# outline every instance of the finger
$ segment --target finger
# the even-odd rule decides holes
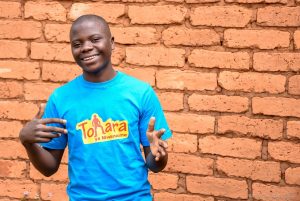
[[[154,130],[155,121],[155,117],[151,117],[149,121],[147,132],[153,132]]]
[[[65,125],[66,124],[66,120],[65,119],[55,118],[44,118],[46,119],[41,119],[39,123],[44,124],[55,123],[59,123]]]
[[[36,138],[36,143],[44,143],[49,142],[53,139],[51,138]]]
[[[41,129],[44,131],[51,132],[56,132],[64,134],[67,134],[67,130],[63,128],[51,126],[43,126],[45,127]]]
[[[35,119],[41,119],[44,113],[45,108],[45,104],[43,103],[41,103],[39,107],[39,110],[35,117]]]
[[[157,161],[159,161],[161,155],[160,152],[156,152],[158,153],[154,156],[156,156],[155,159]]]
[[[166,153],[163,147],[160,147],[159,150],[159,154],[160,152],[161,156],[165,156],[166,154]]]
[[[161,129],[157,131],[156,130],[156,135],[158,138],[162,138],[160,137],[165,133],[165,129]]]
[[[160,140],[159,143],[159,145],[163,147],[165,149],[169,148],[168,147],[168,145],[166,141]]]
[[[40,131],[36,133],[36,136],[39,138],[50,138],[50,139],[59,137],[62,135],[59,133],[53,133]]]

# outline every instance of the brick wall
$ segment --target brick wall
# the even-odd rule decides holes
[[[67,154],[65,154],[62,165],[55,176],[48,178],[41,176],[28,161],[25,151],[18,140],[18,132],[27,120],[31,119],[37,111],[39,103],[45,102],[52,90],[80,73],[80,69],[74,63],[70,51],[68,33],[72,21],[81,14],[92,13],[102,15],[110,24],[117,46],[113,54],[113,64],[119,69],[150,83],[158,93],[170,125],[174,132],[174,137],[169,142],[169,164],[163,173],[149,175],[156,201],[223,201],[227,200],[300,201],[300,6],[300,0],[105,0],[99,1],[73,0],[56,1],[20,0],[0,0],[0,190],[0,201],[12,201],[30,199],[61,201],[66,200],[65,189],[67,178]]]

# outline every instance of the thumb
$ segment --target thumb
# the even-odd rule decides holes
[[[35,119],[41,119],[44,113],[45,107],[45,103],[41,103],[43,104],[40,104],[38,113],[36,114]]]

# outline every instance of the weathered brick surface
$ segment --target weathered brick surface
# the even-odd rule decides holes
[[[250,22],[252,14],[251,10],[243,7],[237,6],[202,6],[194,9],[192,9],[190,17],[191,23],[193,25],[213,26],[230,27],[244,27]]]
[[[206,195],[223,196],[231,198],[235,198],[246,199],[248,196],[248,187],[246,181],[232,179],[226,178],[204,177],[194,176],[188,176],[186,177],[187,189],[188,191],[193,193],[197,193]]]
[[[289,161],[293,163],[300,163],[300,144],[296,144],[291,142],[269,142],[268,147],[268,152],[271,158],[282,161]]]
[[[46,183],[42,183],[41,186],[41,198],[45,200],[57,201],[68,200],[68,197],[66,191],[66,185],[64,184],[60,184]]]
[[[208,136],[199,139],[199,144],[198,144],[200,152],[203,153],[215,154],[223,156],[230,156],[239,158],[243,158],[254,159],[260,157],[261,153],[261,141],[256,140],[252,139],[240,138],[229,138],[212,136]]]
[[[219,157],[217,160],[216,166],[217,170],[222,172],[229,176],[235,176],[245,178],[243,177],[249,178],[253,180],[258,180],[270,182],[279,182],[281,178],[280,163],[276,162],[266,161],[257,161],[241,159],[227,158],[223,158]]]
[[[193,94],[189,97],[188,102],[191,110],[202,111],[211,111],[228,112],[232,112],[237,113],[244,112],[248,110],[248,98],[244,97],[236,96],[214,95],[213,96],[207,95],[203,95]]]
[[[5,38],[12,39],[16,38],[27,39],[35,39],[41,37],[42,33],[42,25],[40,22],[30,21],[20,21],[5,20],[1,21],[0,22],[0,38]]]
[[[153,189],[176,189],[178,185],[177,183],[179,178],[177,175],[173,174],[170,174],[163,173],[159,174],[149,174],[149,181],[151,184]]]
[[[197,135],[185,134],[173,133],[173,134],[172,138],[168,139],[168,150],[172,152],[192,153],[193,153],[197,151]]]
[[[70,41],[69,36],[69,34],[71,26],[70,24],[46,24],[45,27],[45,36],[48,42],[49,41],[64,42],[68,42]]]
[[[224,71],[219,74],[218,81],[221,87],[227,90],[234,91],[253,92],[262,93],[264,92],[276,94],[277,93],[281,93],[285,91],[285,89],[286,77],[281,75],[277,75],[262,73],[247,72],[243,73],[226,71]]]
[[[151,65],[166,66],[183,67],[184,63],[184,59],[185,51],[184,49],[175,48],[153,47],[127,47],[126,50],[126,62],[130,64],[140,65],[151,66]]]
[[[196,195],[180,194],[176,194],[164,192],[160,192],[162,193],[155,193],[154,196],[154,200],[161,201],[168,201],[172,200],[181,201],[214,201],[214,199],[213,197],[201,196]]]
[[[4,61],[0,61],[0,77],[3,78],[8,78],[20,80],[24,79],[29,80],[34,80],[38,79],[40,75],[40,71],[39,64],[38,62],[26,62],[18,61],[2,60]]]
[[[33,17],[34,19],[41,20],[64,21],[66,21],[66,10],[58,1],[46,2],[39,1],[39,2],[32,1],[28,1],[25,5],[25,18],[28,18]]]
[[[242,30],[232,29],[228,29],[224,31],[224,45],[228,47],[237,48],[249,48],[270,49],[281,48],[288,47],[290,43],[290,33],[285,31],[271,30]],[[272,35],[272,38],[269,36]]]
[[[288,121],[287,124],[287,136],[290,137],[295,137],[300,138],[300,121]]]
[[[294,36],[294,41],[295,47],[296,49],[300,49],[300,30],[296,30],[298,31],[295,31]]]
[[[260,183],[253,183],[252,187],[253,191],[253,198],[260,200],[267,201],[295,201],[299,200],[300,194],[300,188],[298,187],[281,187],[273,185],[264,184]]]
[[[31,120],[37,112],[38,110],[38,106],[33,103],[21,102],[17,101],[13,101],[3,100],[4,101],[0,101],[0,118],[8,119],[27,120]]]
[[[197,67],[210,68],[218,68],[239,69],[245,69],[243,70],[249,69],[249,67],[250,57],[248,53],[244,52],[234,52],[236,53],[228,52],[224,52],[205,50],[200,49],[197,49],[193,50],[188,58],[189,63],[193,66]]]
[[[23,94],[23,88],[21,83],[13,81],[5,81],[7,82],[0,81],[0,98],[7,98],[5,99],[13,98],[17,98],[22,96]]]
[[[285,7],[279,6],[281,7],[271,7],[259,8],[257,12],[257,20],[258,24],[265,26],[282,26],[284,27],[291,26],[295,27],[300,26],[300,6],[292,7]]]
[[[54,89],[58,88],[60,86],[59,84],[45,83],[27,83],[24,85],[24,89],[25,95],[24,93],[25,99],[26,100],[47,100],[50,95]]]
[[[289,94],[300,95],[300,75],[296,75],[291,77],[290,76],[289,81],[288,90]]]
[[[117,23],[118,18],[125,14],[125,5],[119,4],[105,4],[98,2],[100,3],[74,3],[70,9],[68,16],[71,20],[75,20],[78,17],[85,14],[93,14],[100,15],[109,22],[113,23]]]
[[[232,115],[230,116],[223,116],[219,117],[218,122],[218,133],[235,133],[247,136],[251,136],[265,138],[278,139],[282,137],[283,133],[283,121],[281,120],[265,119],[255,119],[249,118],[245,116],[236,115]]]
[[[139,79],[148,83],[153,86],[155,85],[155,69],[149,68],[115,68],[122,72],[135,77]]]
[[[258,97],[254,97],[252,100],[252,109],[254,114],[277,115],[275,116],[289,116],[300,117],[300,108],[297,106],[300,104],[300,100],[298,99],[289,98],[275,97],[266,97],[262,98]]]
[[[4,40],[0,40],[0,49],[1,55],[0,53],[0,58],[16,58],[14,59],[26,58],[27,54],[27,43],[22,41]]]
[[[295,167],[297,168],[290,168],[286,169],[285,174],[285,179],[286,183],[291,184],[293,184],[300,185],[300,167]]]
[[[187,10],[185,7],[181,6],[161,5],[163,6],[129,6],[128,13],[128,15],[130,19],[132,24],[163,24],[180,23],[183,21],[185,16],[187,12]]]
[[[286,4],[287,2],[287,0],[225,0],[225,2],[232,3],[234,2],[244,4],[249,4],[264,3],[277,3]]]
[[[111,31],[114,37],[116,43],[127,44],[149,44],[156,43],[156,42],[158,39],[158,34],[156,29],[151,27],[113,27],[112,26]]]
[[[112,53],[112,57],[111,60],[112,64],[118,66],[124,59],[125,61],[125,48],[117,47],[116,46]]]
[[[60,165],[59,169],[54,175],[50,177],[46,177],[41,174],[38,170],[37,171],[31,163],[30,165],[30,171],[29,175],[31,179],[38,180],[56,181],[62,181],[67,182],[68,180],[68,169],[67,165]]]
[[[162,32],[162,39],[166,45],[179,45],[200,46],[207,45],[205,46],[212,45],[219,45],[220,43],[220,37],[218,33],[213,30],[209,29],[188,29],[184,27],[179,27],[175,26],[177,27],[171,27],[167,29]]]
[[[43,62],[42,69],[42,79],[45,81],[61,82],[65,82],[69,81],[77,76],[81,74],[82,71],[80,67],[75,64],[69,64],[49,62]]]
[[[21,178],[24,178],[25,176],[26,166],[26,162],[22,161],[10,160],[4,160],[0,159],[0,176],[3,177]]]
[[[13,2],[5,1],[1,1],[0,4],[0,8],[1,12],[0,13],[0,17],[9,18],[20,18],[21,16],[21,3],[19,2]]]
[[[169,92],[162,92],[157,94],[159,98],[161,104],[164,110],[171,111],[175,111],[182,110],[183,108],[183,93]]]
[[[1,180],[3,179],[0,180],[1,196],[8,196],[14,198],[22,198],[26,197],[27,198],[32,199],[36,198],[36,194],[38,194],[38,184],[36,184],[33,182],[29,180]]]
[[[192,71],[168,70],[161,70],[156,73],[157,87],[161,89],[177,89],[184,90],[182,89],[195,90],[214,90],[217,86],[217,78],[215,73],[208,73]]]
[[[185,154],[179,153],[170,153],[169,156],[169,162],[167,165],[166,169],[167,171],[183,173],[199,174],[204,175],[212,175],[213,173],[213,159],[207,158],[202,158],[198,156],[194,155]]]
[[[253,58],[253,68],[258,71],[299,71],[300,69],[300,53],[265,53],[261,52],[259,53],[254,53]]]
[[[0,131],[1,129],[0,137],[8,137],[17,138],[19,135],[20,130],[22,129],[23,125],[20,121],[8,121],[2,120],[4,121],[0,121]]]

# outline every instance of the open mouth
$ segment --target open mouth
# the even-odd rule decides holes
[[[98,56],[100,55],[98,54],[90,56],[86,57],[80,59],[84,61],[88,61],[92,60]]]

